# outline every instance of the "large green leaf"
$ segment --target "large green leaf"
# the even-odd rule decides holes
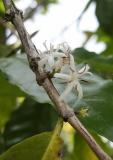
[[[45,131],[52,131],[57,121],[58,116],[57,115],[57,114],[51,105],[43,103],[43,104],[37,102],[31,99],[26,99],[20,107],[13,112],[9,120],[4,129],[3,135],[5,142],[5,149],[6,149],[15,144],[21,141],[26,138],[34,135]]]
[[[45,90],[41,87],[37,85],[35,75],[31,70],[28,65],[28,63],[25,57],[15,57],[11,58],[1,58],[0,61],[0,67],[1,71],[7,75],[8,76],[11,83],[17,85],[22,90],[33,97],[39,102],[43,103],[48,102],[50,103],[51,102],[49,98],[45,92]],[[100,85],[100,81],[103,79],[98,80],[98,77],[92,77],[92,79],[94,82],[94,84],[98,85],[98,88]],[[60,84],[55,82],[55,86],[60,90],[63,91],[64,87],[63,88],[63,84]],[[82,59],[83,63],[86,63],[86,61],[85,62],[86,58],[88,60],[88,58],[91,59],[91,57],[90,53],[86,52],[87,53],[85,58]],[[82,50],[80,50],[77,52],[78,50],[76,50],[76,53],[75,55],[77,58],[77,62],[79,60],[78,56],[80,56],[80,54],[81,52],[82,54]],[[68,102],[73,100],[75,97],[71,95],[69,95],[67,99]],[[90,63],[90,59],[88,62],[87,63]],[[86,55],[84,54],[83,54],[84,56]],[[81,59],[82,57],[82,56],[80,57]],[[95,55],[96,57],[96,54]]]
[[[76,111],[78,108],[78,110],[82,107],[88,107],[89,111],[89,117],[86,117],[82,119],[82,120],[87,127],[113,141],[113,137],[112,133],[113,127],[112,123],[113,119],[113,101],[112,103],[113,95],[113,82],[110,80],[104,80],[95,75],[90,77],[89,78],[89,83],[83,84],[84,94],[84,96],[82,100],[77,100],[77,98],[75,92],[71,92],[65,100],[67,102],[73,107],[74,107]],[[1,59],[0,62],[0,69],[9,77],[10,81],[11,82],[17,85],[23,90],[27,93],[32,96],[38,101],[42,103],[49,102],[50,104],[50,101],[47,95],[43,89],[36,84],[35,77],[31,70],[29,68],[28,64],[25,60],[25,59],[14,57],[15,58]],[[93,70],[96,70],[96,66],[99,70],[100,67],[98,67],[99,63],[97,55],[93,53],[85,53],[78,49],[77,51],[76,49],[76,60],[80,62],[82,58],[83,59],[82,63],[87,63],[91,65],[91,64],[95,62],[96,64],[94,68],[93,66]],[[101,66],[101,70],[105,70],[106,66],[107,65],[110,70],[110,72],[112,72],[110,66],[113,66],[112,65],[111,61],[110,63],[105,63],[104,63],[102,68]],[[61,84],[55,83],[55,86],[59,89],[60,93],[64,88],[63,84]],[[104,64],[105,64],[105,68],[104,69]],[[106,71],[107,73],[107,68]]]
[[[88,84],[87,86],[85,92],[84,90],[84,95],[83,102],[82,102],[76,107],[85,107],[89,109],[89,116],[84,118],[82,118],[83,123],[89,128],[106,137],[112,141],[113,141],[112,131],[113,129],[112,120],[113,122],[113,115],[112,117],[113,111],[113,100],[112,102],[113,96],[113,83],[111,80],[105,81],[104,82],[101,78],[95,86],[94,85],[95,91],[92,88],[91,91],[93,91],[88,93]],[[92,70],[99,73],[103,73],[109,75],[111,75],[113,72],[113,57],[109,58],[98,55],[92,52],[89,52],[82,48],[78,48],[73,52],[77,62],[81,63],[86,63],[90,65]],[[101,87],[99,88],[97,87],[99,87],[98,83],[100,83]],[[98,77],[96,80],[97,81]]]
[[[45,153],[47,149],[52,137],[53,137],[53,134],[51,133],[41,133],[43,134],[36,135],[25,140],[20,143],[17,144],[12,147],[0,156],[0,160],[41,160]],[[52,159],[58,160],[60,159],[59,154],[61,147],[62,142],[60,138],[60,137],[56,136],[58,137],[55,137],[55,145],[52,149],[51,152],[51,156],[48,157],[48,160],[54,160]]]
[[[45,151],[44,156],[43,154],[42,160],[54,160],[52,159],[57,160],[61,160],[61,158],[62,154],[61,154],[62,152],[60,151],[62,151],[63,143],[62,139],[60,138],[60,134],[63,127],[63,119],[61,118],[59,118],[53,133],[48,146]]]
[[[11,113],[16,105],[16,97],[19,96],[25,96],[26,94],[19,89],[16,85],[13,85],[9,83],[7,78],[1,71],[0,74],[0,131],[3,126],[4,128],[4,126],[8,120],[11,114]]]
[[[84,98],[84,105],[81,105],[89,109],[88,116],[84,117],[86,118],[81,118],[81,119],[85,125],[86,126],[92,130],[97,132],[99,134],[104,136],[110,140],[113,141],[113,123],[113,82],[107,82],[99,91],[98,88],[94,95],[88,95],[88,97]]]
[[[86,63],[90,65],[91,69],[92,70],[96,72],[97,73],[101,74],[106,77],[107,76],[112,77],[113,69],[113,57],[111,56],[112,57],[108,57],[104,56],[106,57],[97,54],[93,52],[89,52],[83,48],[78,48],[74,50],[73,53],[77,62],[80,63],[86,64]]]
[[[14,57],[16,58],[4,58],[0,59],[0,69],[8,76],[11,83],[16,85],[20,87],[21,89],[22,90],[27,93],[27,94],[32,96],[36,98],[35,99],[39,102],[43,102],[42,103],[50,101],[47,95],[42,87],[38,86],[36,82],[34,73],[31,71],[25,58],[18,58]]]

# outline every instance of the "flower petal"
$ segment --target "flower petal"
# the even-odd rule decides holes
[[[65,97],[70,93],[74,86],[74,82],[71,82],[70,84],[69,82],[66,88],[62,94],[60,95],[60,99],[65,100]]]
[[[81,68],[78,72],[79,76],[82,76],[86,74],[92,75],[91,71],[90,73],[89,70],[90,69],[89,65],[85,65],[85,66]]]
[[[70,68],[74,71],[76,71],[75,63],[73,55],[70,54]]]
[[[90,69],[89,65],[86,64],[86,65],[81,68],[78,72],[80,74],[88,72],[89,68]]]
[[[55,63],[53,55],[50,54],[48,57],[48,65],[52,68],[53,67]]]
[[[81,84],[78,82],[76,86],[77,88],[78,93],[78,97],[80,100],[83,96],[83,92]]]
[[[60,73],[56,73],[55,72],[54,77],[57,78],[64,80],[68,82],[71,80],[71,76],[66,74]]]
[[[62,58],[63,57],[67,57],[65,53],[61,52],[54,52],[52,53],[54,57]]]

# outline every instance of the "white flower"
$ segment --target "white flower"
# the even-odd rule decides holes
[[[40,51],[39,50],[40,55],[39,53],[40,59],[39,64],[41,68],[42,66],[42,68],[46,66],[47,68],[48,66],[50,70],[54,70],[52,69],[57,70],[58,70],[62,67],[63,63],[62,64],[62,59],[67,57],[68,56],[64,53],[59,51],[59,48],[55,49],[54,48],[54,47],[51,43],[50,45],[50,49],[47,48],[46,41],[45,41],[44,45],[46,49],[46,51],[47,52],[43,53]]]
[[[81,99],[83,96],[83,92],[82,87],[80,83],[80,80],[83,80],[83,76],[87,74],[91,74],[89,71],[89,66],[87,65],[82,68],[78,71],[76,69],[74,64],[74,67],[72,62],[72,66],[69,67],[73,67],[73,70],[71,70],[69,76],[68,74],[60,73],[55,73],[54,76],[55,78],[59,78],[63,80],[63,81],[67,83],[67,86],[63,93],[61,94],[60,99],[64,99],[71,91],[73,88],[77,90],[78,94],[78,98]]]
[[[68,56],[71,52],[70,46],[66,43],[68,42],[64,42],[60,44],[58,44],[57,49],[60,50]]]
[[[66,57],[63,57],[58,60],[56,64],[56,68],[60,66],[62,66],[63,70],[64,70],[67,65],[70,69],[74,70],[75,68],[75,64],[73,56],[72,57],[70,46],[66,43],[68,42],[64,42],[60,44],[59,44],[57,48],[57,50],[63,52],[61,53],[65,53]]]
[[[56,49],[54,47],[51,43],[49,50],[46,44],[46,40],[44,43],[44,47],[46,48],[46,52],[42,53],[43,52],[39,51],[40,60],[39,61],[39,66],[43,68],[46,72],[48,71],[54,74],[54,78],[58,78],[62,79],[66,84],[67,82],[67,86],[63,93],[61,94],[60,98],[63,99],[70,93],[73,88],[76,90],[77,90],[79,100],[80,99],[83,97],[83,91],[82,87],[80,83],[83,79],[84,81],[84,75],[88,74],[92,74],[89,71],[89,66],[87,65],[83,67],[79,70],[76,69],[76,67],[73,55],[71,54],[71,50],[69,46],[66,42],[59,44]]]

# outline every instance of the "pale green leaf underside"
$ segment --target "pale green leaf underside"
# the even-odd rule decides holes
[[[87,107],[89,111],[89,116],[84,118],[82,118],[83,123],[90,129],[104,136],[110,140],[113,141],[113,124],[112,126],[113,118],[113,100],[112,102],[113,96],[113,82],[110,80],[105,80],[95,75],[88,78],[90,83],[83,84],[84,92],[84,96],[82,100],[77,100],[77,95],[75,91],[71,92],[66,98],[66,100],[73,108],[78,109],[82,107]],[[20,87],[23,91],[35,98],[38,102],[44,103],[46,102],[51,103],[51,102],[47,95],[42,87],[38,86],[36,82],[34,73],[31,71],[28,65],[26,58],[20,58],[15,57],[6,59],[4,58],[0,59],[0,68],[9,78],[11,83],[15,84]],[[54,83],[56,87],[60,92],[61,93],[64,89],[64,88],[63,84],[61,84],[54,82],[56,83]]]

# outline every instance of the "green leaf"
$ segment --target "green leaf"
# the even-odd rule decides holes
[[[100,41],[105,43],[106,47],[104,51],[102,52],[101,53],[102,56],[106,56],[107,58],[107,56],[112,57],[113,55],[113,38],[109,35],[104,32],[103,32],[101,28],[98,28],[95,35],[97,36],[97,41]]]
[[[36,135],[23,141],[23,142],[17,144],[12,147],[7,151],[0,156],[0,160],[26,160],[24,159],[30,160],[34,160],[41,159],[49,143],[49,141],[51,138],[52,134],[50,133],[41,133],[43,134]]]
[[[61,159],[60,156],[62,155],[60,155],[63,142],[60,138],[59,140],[59,138],[63,125],[63,119],[61,118],[59,118],[57,124],[55,128],[52,136],[48,146],[42,158],[42,160],[54,160],[52,159],[56,160],[60,160]],[[56,147],[59,146],[60,148],[60,150]]]
[[[20,90],[17,86],[10,83],[9,84],[8,77],[6,75],[1,72],[0,73],[0,96],[2,97],[6,97],[4,96],[9,97],[14,97],[21,96],[25,96],[26,94]]]
[[[0,57],[4,57],[9,55],[8,54],[13,50],[13,45],[10,45],[0,44]],[[1,38],[3,36],[4,37],[6,36],[2,35],[1,34]],[[1,32],[3,32],[2,30]],[[0,28],[0,30],[1,30],[1,29]],[[5,34],[5,33],[4,32],[4,34]]]
[[[88,145],[79,134],[75,134],[74,141],[74,150],[72,156],[73,158],[71,159],[80,160],[88,160],[89,159],[94,160],[98,160],[98,159],[94,153],[90,148]]]
[[[113,127],[112,123],[113,121],[113,100],[112,102],[113,96],[113,82],[108,81],[108,82],[104,84],[101,88],[101,89],[96,88],[96,92],[92,95],[89,95],[85,97],[84,96],[83,103],[80,104],[80,108],[83,107],[89,108],[88,109],[88,116],[84,117],[86,118],[81,118],[82,121],[85,125],[87,127],[101,135],[102,135],[108,139],[112,141],[113,141],[113,133],[112,135]]]
[[[8,150],[0,156],[0,160],[26,160],[24,159],[31,160],[38,160],[36,159],[42,160],[40,159],[47,160],[51,160],[55,159],[56,160],[60,160],[60,152],[62,147],[62,143],[63,143],[60,137],[59,138],[59,133],[61,130],[61,126],[56,126],[56,127],[53,133],[51,132],[42,133],[29,138],[13,146]],[[46,155],[47,157],[44,156]]]
[[[110,57],[111,56],[112,58],[113,54],[113,40],[111,36],[112,35],[109,35],[105,32],[99,27],[98,27],[96,31],[93,35],[96,36],[97,42],[100,42],[105,43],[106,47],[101,53],[102,56],[107,56],[105,57],[109,56]]]
[[[0,14],[1,12],[3,16],[4,10],[4,6],[2,1],[0,1]]]
[[[102,42],[106,43],[107,46],[107,42],[108,43],[112,41],[112,37],[110,36],[99,27],[98,27],[96,31],[94,33],[95,36],[97,36],[97,42]]]
[[[57,121],[58,117],[57,113],[55,111],[51,105],[46,103],[40,104],[42,103],[37,103],[37,102],[31,99],[26,99],[19,108],[16,109],[12,114],[9,120],[4,129],[3,135],[5,142],[5,149],[6,149],[15,144],[23,140],[24,139],[34,135],[45,131],[52,131]]]
[[[113,1],[111,0],[95,0],[96,4],[96,15],[99,22],[100,26],[104,31],[110,35],[113,34]]]
[[[1,21],[0,28],[0,45],[2,45],[3,43],[3,46],[6,40],[5,39],[6,35],[5,32],[6,28],[5,28],[3,23],[2,22],[2,18],[0,20]],[[4,8],[3,1],[0,1],[0,17],[2,17],[4,16]],[[1,49],[0,51],[0,57],[1,55]]]
[[[75,110],[77,106],[79,109],[79,110],[83,107],[88,108],[89,112],[88,111],[89,115],[84,118],[81,118],[81,119],[85,126],[89,128],[99,134],[102,135],[112,141],[113,141],[112,131],[113,129],[112,123],[113,119],[113,100],[112,102],[113,96],[113,81],[111,80],[107,80],[99,79],[95,77],[95,82],[97,82],[94,86],[90,83],[92,83],[90,79],[89,80],[89,84],[86,85],[88,86],[84,86],[84,97],[82,101],[77,104],[76,105]],[[92,70],[99,73],[104,73],[108,74],[108,75],[113,73],[113,58],[104,58],[103,56],[95,54],[96,53],[86,51],[86,50],[82,48],[79,48],[74,51],[74,55],[76,59],[77,62],[82,63],[80,62],[89,64]],[[99,84],[100,82],[100,86]]]
[[[16,104],[16,100],[14,96],[14,98],[12,97],[13,98],[9,97],[0,97],[0,130],[3,126],[4,127],[5,124],[8,120],[12,111],[14,108]]]
[[[19,58],[15,57],[13,58],[1,58],[0,61],[0,68],[4,74],[5,73],[8,76],[11,83],[16,85],[21,88],[20,89],[33,97],[39,102],[43,103],[46,102],[50,102],[49,98],[42,87],[38,86],[35,79],[36,79],[34,74],[29,67],[26,58]]]
[[[83,120],[84,124],[95,132],[96,132],[104,136],[110,140],[113,141],[113,137],[112,132],[113,128],[111,123],[113,120],[113,104],[111,100],[112,98],[113,100],[113,82],[110,80],[103,80],[103,79],[99,77],[94,75],[94,76],[89,77],[89,83],[83,84],[82,83],[83,88],[84,96],[82,100],[78,100],[76,95],[76,91],[72,92],[66,97],[65,101],[69,103],[70,105],[71,106],[75,108],[75,110],[79,109],[82,107],[88,107],[89,111],[89,117],[87,117],[83,118]],[[15,58],[1,59],[0,62],[0,68],[9,78],[11,82],[19,86],[19,87],[30,95],[34,97],[38,101],[42,103],[48,102],[51,103],[45,92],[41,87],[36,84],[34,73],[30,70],[28,64],[25,59],[19,58],[13,57]],[[87,53],[85,50],[86,54],[80,50],[78,49],[79,52],[76,52],[76,59],[77,61],[79,56],[79,61],[81,61],[82,57],[85,59],[83,62],[84,63],[92,64],[94,60],[96,64],[98,62],[99,63],[96,59],[97,55],[93,53]],[[62,84],[54,83],[56,87],[59,91],[61,94],[64,89],[64,85]],[[110,69],[111,63],[110,64],[106,64]],[[98,68],[99,69],[98,65],[94,65]],[[105,69],[101,67],[102,69],[105,70]],[[92,68],[95,69],[97,68]],[[110,114],[109,112],[110,109]]]
[[[5,147],[4,143],[4,139],[1,133],[0,134],[0,154],[3,153],[5,148],[3,147]]]
[[[98,160],[98,159],[95,154],[91,149],[83,138],[80,134],[76,133],[74,136],[74,147],[72,152],[69,156],[67,160],[89,160],[87,159],[92,160]],[[112,155],[113,149],[109,144],[102,141],[102,140],[98,135],[94,134],[93,135],[93,136],[98,144],[102,147],[104,151],[110,155]]]
[[[100,74],[106,77],[106,76],[110,77],[109,76],[111,77],[113,72],[112,73],[113,69],[113,57],[111,56],[112,57],[108,57],[104,56],[106,57],[97,54],[93,52],[89,52],[83,48],[78,48],[74,50],[73,53],[77,62],[79,63],[88,64],[91,68],[91,70],[95,71],[95,72]]]
[[[6,152],[2,155],[1,154],[0,160],[26,160],[24,159],[30,160],[41,159],[42,156],[44,151],[47,146],[49,142],[50,137],[51,139],[51,134],[49,133],[42,133],[44,134],[40,134],[27,139],[20,143],[12,147]]]

